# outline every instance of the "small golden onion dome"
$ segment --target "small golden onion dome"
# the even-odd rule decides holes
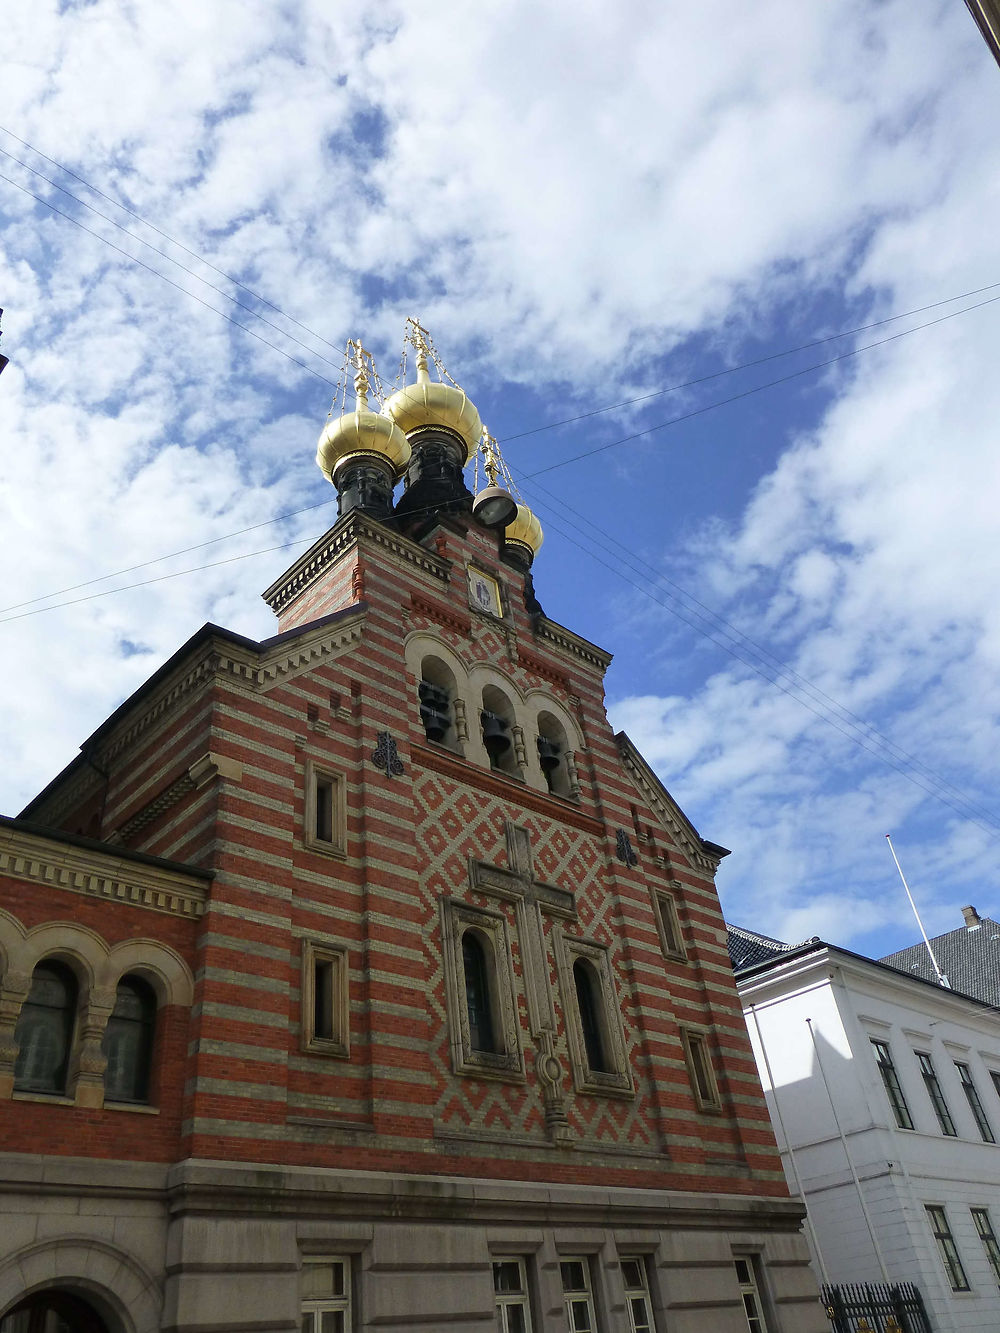
[[[544,534],[539,520],[527,506],[519,503],[515,518],[504,530],[504,542],[516,542],[529,547],[533,555],[537,554],[544,540]]]
[[[463,465],[468,462],[478,445],[482,432],[482,427],[478,411],[462,390],[446,383],[430,380],[426,355],[422,349],[418,351],[416,383],[405,386],[386,400],[382,410],[407,436],[420,429],[435,426],[449,430],[461,439],[465,447]]]
[[[375,455],[389,462],[393,469],[394,477],[400,476],[410,459],[411,449],[405,435],[392,419],[367,409],[368,380],[361,370],[354,382],[358,400],[355,411],[329,420],[320,435],[317,448],[316,462],[327,479],[334,483],[336,470],[350,458],[366,455]]]

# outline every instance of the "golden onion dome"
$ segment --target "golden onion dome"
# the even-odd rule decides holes
[[[508,543],[516,542],[528,547],[531,551],[533,556],[537,554],[544,540],[544,534],[539,520],[527,506],[518,503],[516,517],[504,530],[504,540]]]
[[[417,383],[405,386],[387,399],[382,410],[408,437],[414,431],[434,426],[446,429],[459,437],[465,446],[463,465],[468,462],[477,446],[483,430],[478,411],[462,390],[456,386],[431,380],[428,370],[426,352],[419,347],[417,359]]]
[[[337,469],[350,458],[372,454],[389,462],[396,478],[402,473],[410,459],[411,449],[404,433],[391,418],[369,410],[367,406],[368,379],[362,368],[354,380],[358,403],[354,411],[329,420],[320,435],[317,448],[316,462],[326,478],[333,483]]]

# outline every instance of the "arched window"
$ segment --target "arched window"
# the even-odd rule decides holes
[[[473,930],[466,930],[462,938],[462,952],[471,1050],[478,1053],[496,1053],[497,1049],[491,999],[490,972],[485,948],[481,940]]]
[[[39,963],[34,969],[30,992],[23,1004],[15,1032],[18,1049],[14,1074],[14,1090],[40,1093],[63,1094],[65,1089],[77,1007],[78,989],[75,976],[67,965],[52,960]]]
[[[116,1002],[105,1031],[102,1048],[107,1061],[104,1078],[106,1099],[110,1101],[143,1102],[148,1101],[156,1009],[156,999],[152,988],[140,977],[130,974],[122,978],[117,987]]]
[[[586,961],[578,958],[572,966],[578,1007],[587,1062],[591,1070],[598,1072],[609,1072],[605,1051],[605,1045],[601,1020],[602,1005],[599,989],[599,982],[592,969]]]
[[[569,748],[564,728],[551,713],[543,712],[538,715],[538,734],[536,741],[540,766],[550,792],[565,797],[571,796],[567,760],[567,756]]]
[[[483,689],[481,719],[483,742],[490,760],[491,768],[515,776],[522,776],[516,753],[514,731],[515,714],[510,701],[501,689],[490,685]]]
[[[457,690],[454,676],[448,667],[437,657],[429,656],[421,661],[421,677],[418,687],[419,710],[420,718],[427,739],[451,749],[458,749],[458,744],[456,708]]]
[[[90,1304],[74,1294],[58,1289],[47,1289],[30,1296],[11,1309],[0,1323],[0,1333],[107,1333],[107,1326]]]

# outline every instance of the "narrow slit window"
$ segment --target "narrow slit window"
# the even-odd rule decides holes
[[[343,857],[346,851],[345,833],[346,815],[345,781],[343,775],[333,771],[321,769],[311,760],[306,760],[304,840],[309,847],[326,854]]]
[[[711,1060],[707,1037],[703,1034],[684,1030],[682,1037],[690,1079],[697,1103],[702,1110],[719,1110],[722,1105]]]
[[[483,943],[474,931],[466,930],[462,938],[462,952],[471,1049],[476,1053],[492,1054],[497,1052],[495,1029],[492,1010],[490,976],[486,950]]]
[[[675,901],[671,894],[658,891],[655,895],[655,904],[662,949],[666,956],[678,959],[686,959],[686,952],[678,918]]]
[[[329,778],[318,777],[316,781],[315,826],[315,836],[318,841],[332,843],[334,839],[334,784]]]
[[[303,945],[301,992],[302,1017],[302,1049],[321,1055],[349,1058],[349,1008],[347,951],[344,947],[304,940]]]
[[[313,1014],[313,1035],[318,1038],[328,1040],[334,1037],[334,980],[335,966],[333,960],[320,956],[314,959]]]
[[[591,1070],[599,1072],[609,1072],[601,1019],[601,1004],[599,996],[599,984],[592,970],[584,959],[577,959],[572,967],[578,1008],[587,1062]]]

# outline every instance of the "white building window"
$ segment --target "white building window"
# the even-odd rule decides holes
[[[917,1051],[916,1055],[919,1063],[922,1077],[943,1134],[951,1137],[956,1136],[957,1132],[948,1107],[929,1053]]]
[[[636,1256],[621,1256],[620,1262],[631,1333],[654,1333],[646,1260],[643,1255]]]
[[[912,1130],[914,1126],[892,1058],[888,1044],[882,1040],[871,1037],[871,1042],[884,1087],[898,1127]]]
[[[560,1269],[568,1326],[572,1333],[596,1333],[597,1326],[590,1275],[590,1265],[587,1257],[571,1257],[560,1260]]]
[[[302,1310],[301,1333],[351,1333],[352,1325],[350,1290],[350,1261],[343,1258],[310,1258],[303,1261],[302,1278]]]
[[[1000,1284],[1000,1249],[987,1208],[972,1208],[971,1212],[976,1228],[997,1282]]]
[[[753,1256],[747,1255],[735,1258],[735,1268],[749,1333],[768,1333],[757,1273],[757,1259]]]
[[[953,1291],[969,1291],[970,1287],[949,1225],[944,1207],[937,1205],[926,1205],[926,1213]]]
[[[956,1061],[955,1064],[965,1095],[981,1136],[984,1142],[995,1143],[995,1137],[970,1069],[967,1063]]]
[[[531,1333],[531,1322],[526,1273],[526,1261],[520,1258],[505,1258],[493,1260],[493,1279],[495,1295],[497,1333]]]

